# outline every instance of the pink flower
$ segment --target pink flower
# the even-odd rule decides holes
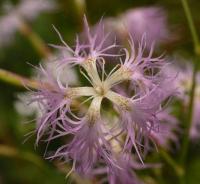
[[[174,95],[176,90],[172,83],[173,78],[169,78],[164,71],[164,58],[158,57],[153,58],[153,46],[147,55],[144,53],[145,45],[145,37],[142,37],[141,43],[135,48],[133,39],[130,38],[130,51],[126,48],[121,48],[126,55],[120,55],[117,53],[109,54],[110,49],[116,48],[115,44],[108,45],[104,43],[108,39],[108,35],[104,35],[102,22],[99,23],[99,27],[93,32],[90,31],[86,18],[84,18],[86,37],[80,42],[77,37],[75,48],[71,48],[62,38],[59,32],[56,30],[64,46],[54,46],[61,50],[65,49],[72,54],[57,60],[56,70],[58,71],[57,77],[47,70],[41,68],[42,78],[46,79],[38,90],[33,93],[33,101],[40,103],[42,114],[38,121],[37,131],[37,144],[43,138],[47,141],[47,145],[51,142],[58,138],[67,137],[67,143],[63,143],[50,158],[57,158],[62,159],[66,162],[73,161],[72,171],[75,171],[84,176],[91,177],[99,163],[104,164],[107,169],[108,179],[110,183],[140,183],[132,171],[133,167],[132,149],[136,152],[136,159],[138,159],[143,163],[144,154],[149,148],[149,143],[152,139],[151,135],[162,132],[158,115],[163,109],[163,105],[170,97]],[[86,78],[91,86],[73,87],[60,81],[60,77],[63,73],[65,67],[72,67],[76,65],[80,67],[80,74]],[[132,86],[129,90],[123,89],[123,94],[114,88],[126,82],[130,81]],[[107,68],[110,56],[114,56],[117,61],[112,69]],[[112,105],[108,106],[101,102],[105,99],[109,100]],[[132,96],[127,95],[131,90]]]
[[[113,31],[112,35],[115,35],[117,40],[119,43],[123,43],[129,36],[130,34],[133,38],[135,43],[139,42],[142,39],[143,35],[146,35],[146,41],[145,39],[146,49],[151,49],[151,48],[153,41],[156,45],[164,42],[168,41],[171,36],[167,24],[167,19],[165,11],[161,8],[157,7],[140,7],[142,8],[137,8],[131,9],[118,16],[117,18],[108,18],[104,20],[105,24],[105,27],[107,31]]]
[[[169,32],[167,26],[166,14],[165,13],[162,8],[154,7],[145,7],[143,8],[138,8],[131,10],[128,11],[121,16],[121,20],[127,28],[129,33],[135,38],[139,40],[142,38],[143,34],[146,34],[146,39],[147,47],[150,47],[153,42],[158,43],[162,42],[168,39],[169,37]]]
[[[169,109],[164,109],[164,110],[157,114],[157,117],[161,123],[160,124],[159,130],[155,132],[153,131],[152,130],[150,137],[151,135],[153,139],[156,143],[157,144],[165,148],[170,149],[170,144],[168,143],[172,142],[176,144],[175,145],[179,146],[179,142],[177,132],[180,132],[180,128],[178,126],[178,121],[175,117],[171,115]]]
[[[59,122],[57,121],[62,120],[62,119],[65,115],[65,114],[69,109],[71,101],[70,98],[67,98],[66,94],[68,87],[69,86],[64,86],[60,83],[59,78],[55,79],[52,74],[51,71],[45,70],[41,67],[37,69],[40,71],[40,74],[43,80],[40,88],[38,91],[33,92],[33,96],[31,99],[31,103],[33,102],[37,102],[43,114],[38,120],[37,127],[37,145],[41,138],[44,134],[49,133],[49,129],[51,129],[49,136],[50,139],[55,130],[56,132],[56,127]]]
[[[109,36],[109,33],[105,34],[104,30],[104,26],[101,20],[95,30],[90,31],[90,30],[86,17],[84,17],[84,37],[81,42],[78,36],[76,38],[75,47],[71,48],[63,39],[61,35],[55,27],[55,29],[59,36],[63,44],[63,46],[58,46],[51,44],[54,47],[58,49],[64,49],[71,53],[73,55],[70,57],[66,57],[64,58],[60,61],[59,62],[61,66],[68,64],[75,65],[80,64],[80,65],[86,60],[94,60],[92,59],[99,61],[104,57],[109,56],[116,56],[117,54],[108,53],[110,52],[108,51],[116,47],[115,41],[108,45],[107,46],[106,42]]]

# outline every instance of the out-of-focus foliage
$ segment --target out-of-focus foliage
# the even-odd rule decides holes
[[[167,14],[170,28],[176,37],[173,42],[163,46],[160,50],[168,52],[166,53],[174,58],[174,55],[180,55],[190,61],[192,57],[193,51],[191,37],[183,10],[179,0],[118,0],[55,0],[56,6],[55,10],[42,13],[33,21],[28,21],[28,25],[42,38],[46,45],[49,43],[60,43],[57,35],[53,29],[52,24],[56,26],[62,34],[65,40],[72,44],[76,33],[82,31],[82,23],[84,10],[91,24],[95,24],[101,17],[116,16],[131,8],[145,6],[160,6],[164,8]],[[32,130],[34,125],[26,122],[34,119],[33,115],[27,118],[19,114],[16,110],[15,105],[18,98],[17,94],[26,91],[22,88],[13,86],[0,81],[0,184],[42,184],[40,183],[49,184],[54,183],[61,184],[75,182],[78,180],[84,183],[88,182],[81,180],[76,175],[65,180],[65,176],[69,168],[65,169],[63,165],[58,164],[44,160],[42,156],[44,152],[45,146],[41,145],[35,149],[34,146],[35,136],[31,137],[24,144],[25,136],[23,136]],[[29,39],[18,31],[16,31],[14,39],[8,46],[0,45],[0,68],[2,68],[28,77],[33,75],[32,68],[28,63],[36,65],[41,61],[41,57],[32,45]],[[200,181],[200,140],[190,144],[188,159],[188,170],[185,174],[189,184],[198,184]],[[167,164],[164,160],[165,172],[160,173],[159,169],[154,169],[150,171],[146,171],[151,178],[145,178],[148,184],[161,183],[165,184],[172,183],[176,183],[173,173],[169,168]],[[189,2],[192,12],[195,24],[200,36],[200,14],[199,10],[200,4],[200,0],[190,0]],[[16,0],[0,0],[0,18],[5,14],[3,10],[4,4],[10,2],[17,5],[20,2]],[[178,155],[175,149],[173,152],[175,158]],[[165,181],[161,181],[161,175],[163,175]],[[149,158],[152,160],[157,160],[157,158]]]

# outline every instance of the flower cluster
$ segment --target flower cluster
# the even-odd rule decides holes
[[[143,163],[144,155],[154,143],[154,137],[158,138],[162,132],[162,125],[160,121],[166,103],[170,97],[174,95],[176,90],[172,83],[173,79],[163,73],[166,63],[164,57],[153,57],[153,44],[150,50],[146,51],[146,40],[144,35],[136,48],[132,37],[129,38],[129,48],[117,45],[114,40],[109,44],[106,42],[111,33],[104,33],[104,27],[101,21],[95,31],[91,31],[88,25],[86,18],[84,18],[84,23],[85,27],[84,38],[77,37],[74,47],[70,47],[63,39],[59,32],[56,30],[63,44],[62,46],[53,46],[59,49],[65,50],[71,54],[57,60],[57,76],[52,75],[51,71],[45,70],[42,66],[39,69],[42,75],[40,88],[32,94],[32,102],[38,102],[42,115],[38,120],[36,132],[37,132],[37,145],[41,139],[45,139],[49,143],[54,140],[60,138],[67,141],[52,155],[47,156],[52,159],[57,158],[63,159],[66,162],[73,162],[72,170],[86,177],[91,177],[97,172],[97,168],[102,168],[102,172],[107,172],[109,183],[130,184],[139,182],[133,171],[135,164],[135,160],[139,160]],[[60,81],[60,76],[66,67],[79,69],[81,75],[87,79],[88,84],[81,87],[71,86],[66,82]],[[112,53],[117,47],[118,53]],[[112,63],[108,61],[112,56]],[[68,76],[67,71],[64,75]],[[168,129],[164,127],[165,131]]]

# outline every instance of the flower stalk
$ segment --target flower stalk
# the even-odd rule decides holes
[[[24,35],[27,38],[38,53],[42,58],[49,58],[51,56],[51,52],[39,35],[31,29],[31,28],[25,21],[21,20],[20,21],[20,25],[19,30],[23,36]]]
[[[196,77],[198,69],[198,65],[199,59],[197,59],[197,58],[200,57],[199,47],[200,49],[199,39],[194,23],[189,6],[187,0],[182,0],[182,3],[183,7],[188,23],[192,37],[193,41],[194,49],[195,56],[196,54],[196,59],[193,60],[194,62],[192,78],[192,83],[190,91],[190,97],[188,107],[188,111],[186,120],[185,131],[185,135],[184,135],[182,148],[180,160],[182,164],[184,164],[186,160],[188,150],[189,142],[189,134],[191,127],[192,123],[193,109],[194,103],[194,99],[196,87]]]
[[[26,86],[34,89],[38,89],[40,85],[37,81],[29,79],[19,75],[3,69],[0,69],[0,80],[1,80],[5,82],[9,83],[16,86],[22,87]]]

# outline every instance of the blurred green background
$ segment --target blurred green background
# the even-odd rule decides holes
[[[35,149],[34,146],[35,137],[33,136],[24,143],[25,137],[24,135],[33,130],[34,124],[23,123],[33,119],[34,115],[24,117],[16,111],[15,105],[18,100],[18,94],[27,91],[22,87],[13,86],[0,80],[0,184],[47,184],[82,183],[88,183],[75,175],[66,181],[65,176],[68,168],[58,165],[54,162],[50,162],[43,159],[44,146],[41,145]],[[84,11],[89,19],[90,24],[95,24],[101,17],[116,16],[122,13],[127,9],[144,6],[162,6],[166,11],[168,16],[168,20],[170,28],[179,37],[173,43],[163,46],[162,50],[166,51],[167,55],[172,56],[178,54],[187,59],[191,59],[193,55],[192,41],[180,0],[84,0],[55,0],[57,8],[49,12],[39,14],[35,20],[26,22],[30,27],[44,42],[47,47],[47,43],[60,43],[57,35],[53,29],[52,24],[56,26],[62,34],[65,40],[69,43],[73,43],[74,37],[76,33],[82,31],[82,19]],[[0,68],[8,70],[27,77],[33,76],[32,67],[26,63],[36,65],[41,61],[42,57],[33,46],[29,38],[24,35],[20,31],[16,31],[14,38],[8,46],[0,45]],[[196,142],[190,145],[186,177],[189,184],[196,184],[200,183],[200,142]],[[200,0],[189,0],[195,24],[200,33]],[[166,184],[174,183],[173,172],[166,167],[163,174]],[[158,171],[146,171],[146,176],[151,177],[147,183],[159,183]],[[17,5],[20,1],[14,0],[10,1],[6,0],[0,0],[0,20],[5,14],[3,7],[6,2],[10,2]],[[52,51],[54,49],[48,48]]]

